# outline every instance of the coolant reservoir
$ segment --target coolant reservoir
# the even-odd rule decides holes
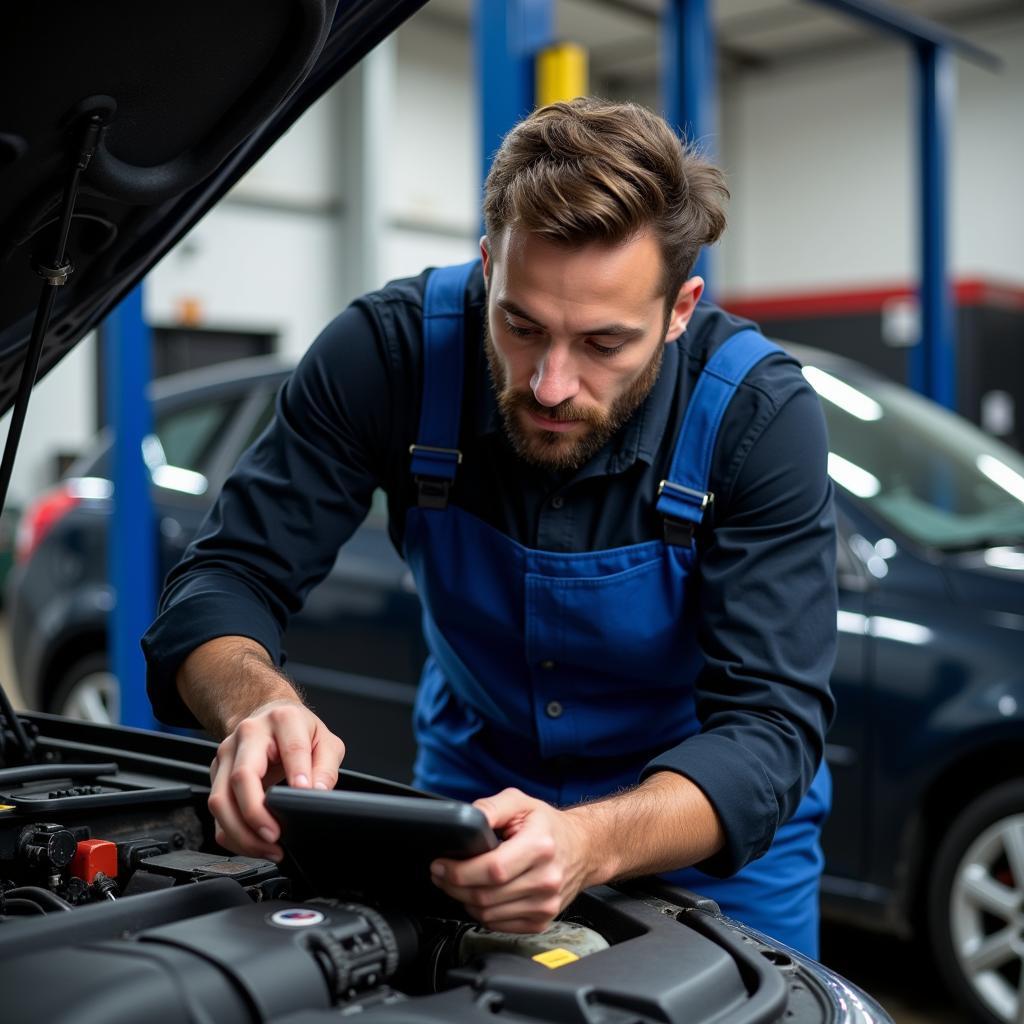
[[[474,927],[465,932],[460,940],[457,960],[461,966],[477,956],[497,952],[511,953],[534,960],[550,968],[559,967],[609,947],[609,943],[599,933],[583,925],[564,921],[556,921],[547,931],[537,934],[526,934],[499,932],[480,927]]]

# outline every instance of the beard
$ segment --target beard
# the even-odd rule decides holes
[[[658,378],[664,354],[664,337],[652,357],[637,377],[607,410],[576,404],[570,399],[554,407],[547,407],[538,402],[530,389],[518,390],[510,386],[484,319],[484,341],[490,374],[507,435],[516,453],[527,462],[548,470],[573,471],[585,464],[630,418],[647,397]],[[580,421],[582,437],[523,425],[524,413],[532,412],[556,422]]]

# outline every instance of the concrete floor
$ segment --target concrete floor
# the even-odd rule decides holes
[[[913,945],[849,928],[826,924],[823,928],[821,957],[823,962],[874,996],[899,1024],[967,1024],[967,1017],[951,1005],[951,999],[935,986],[935,972],[919,944]],[[11,667],[6,619],[0,614],[0,678],[16,707],[21,708],[24,704]]]

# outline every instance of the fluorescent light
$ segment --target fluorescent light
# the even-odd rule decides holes
[[[107,500],[113,495],[113,485],[111,481],[103,478],[95,477],[81,477],[68,479],[66,485],[68,493],[77,498],[84,500]]]
[[[983,557],[986,564],[993,567],[1012,570],[1024,571],[1024,552],[1008,547],[999,547],[986,550]]]
[[[891,618],[874,616],[870,618],[869,631],[872,636],[915,645],[923,645],[931,642],[934,635],[931,629],[919,624]]]
[[[145,463],[151,471],[155,470],[158,466],[166,465],[167,461],[162,444],[158,436],[154,434],[149,434],[144,437],[141,443],[142,454]]]
[[[888,560],[897,554],[898,548],[895,541],[891,538],[887,537],[883,537],[874,544],[874,548],[875,552],[880,558]]]
[[[167,465],[159,465],[152,470],[152,479],[155,484],[161,487],[195,495],[200,495],[206,492],[208,485],[207,478],[202,474],[179,467]]]
[[[828,458],[828,473],[836,482],[857,496],[865,499],[874,497],[881,491],[881,483],[878,478],[863,469],[835,454],[830,452]]]
[[[980,454],[976,461],[977,468],[987,477],[1019,501],[1024,502],[1024,477],[1002,461],[988,454]]]
[[[883,408],[878,402],[835,377],[815,367],[804,366],[802,373],[820,397],[825,399],[857,418],[866,421],[876,421],[883,417]]]
[[[842,610],[838,610],[837,615],[837,628],[839,632],[857,635],[863,635],[867,633],[868,629],[869,621],[867,617],[861,614]]]

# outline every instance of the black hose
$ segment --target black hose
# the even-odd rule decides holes
[[[48,909],[54,911],[70,911],[74,908],[70,903],[51,891],[37,886],[23,886],[9,889],[6,894],[8,901],[12,898],[22,898],[34,902],[44,910]]]
[[[16,898],[14,899],[8,899],[4,901],[4,907],[5,911],[19,911],[28,910],[38,914],[45,915],[45,910],[41,905],[32,900]]]

